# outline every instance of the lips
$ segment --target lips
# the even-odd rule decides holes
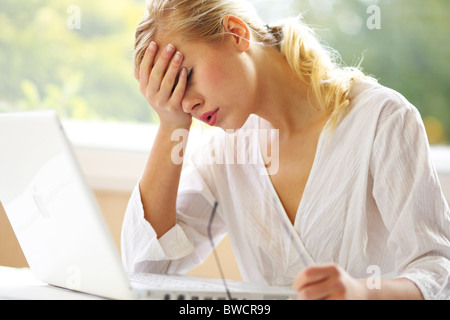
[[[200,120],[210,125],[210,126],[214,126],[217,120],[217,116],[218,114],[219,108],[213,111],[207,112],[201,115]]]

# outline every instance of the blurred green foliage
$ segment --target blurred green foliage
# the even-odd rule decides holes
[[[361,66],[365,73],[372,75],[383,85],[397,90],[419,109],[424,121],[431,144],[450,144],[450,0],[286,0],[289,6],[276,10],[272,10],[281,1],[271,0],[251,0],[265,20],[277,20],[278,16],[295,15],[302,13],[306,22],[312,26],[325,44],[338,51],[344,65],[355,66],[362,62]],[[373,4],[380,10],[380,29],[370,29],[367,24],[373,16],[373,11],[367,11]]]
[[[144,11],[144,1],[78,0],[0,0],[0,111],[55,108],[62,117],[71,118],[130,121],[149,121],[152,117],[148,106],[141,97],[131,70],[132,53],[135,27]],[[72,12],[68,9],[73,4],[80,9],[80,28],[70,29],[66,23],[71,20]]]
[[[57,110],[61,117],[110,121],[153,122],[156,118],[140,93],[132,72],[132,53],[135,27],[144,13],[145,0],[94,0],[0,0],[0,112],[52,108]],[[269,23],[284,16],[304,13],[305,20],[314,27],[324,42],[338,51],[346,65],[357,65],[364,55],[362,66],[364,71],[379,79],[380,83],[399,91],[419,109],[424,119],[431,143],[449,143],[450,135],[450,39],[450,0],[251,0],[264,20]],[[370,5],[376,5],[380,10],[380,29],[369,29],[366,24],[371,15],[367,10]],[[79,9],[79,28],[70,28],[68,24],[73,17],[72,5]]]

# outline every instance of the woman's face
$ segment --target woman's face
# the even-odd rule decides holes
[[[242,127],[254,109],[254,99],[256,91],[256,74],[254,66],[247,51],[243,52],[236,45],[235,38],[231,36],[216,44],[210,44],[202,42],[188,43],[180,41],[170,42],[185,56],[182,65],[188,72],[188,82],[182,102],[182,107],[185,112],[190,114],[195,118],[207,123],[212,126],[216,126],[224,129],[238,129]],[[158,43],[159,48],[164,48],[169,42]]]

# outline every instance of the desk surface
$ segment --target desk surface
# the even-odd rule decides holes
[[[35,278],[30,269],[27,268],[23,269],[19,269],[4,267],[0,267],[0,299],[3,300],[78,300],[97,300],[101,298],[81,293],[77,293],[69,290],[54,287],[39,281]]]

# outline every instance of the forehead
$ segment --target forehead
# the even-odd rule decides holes
[[[169,44],[175,46],[176,50],[181,52],[184,57],[184,61],[187,63],[197,61],[195,60],[205,58],[208,56],[216,54],[220,51],[220,44],[216,44],[210,43],[203,41],[188,41],[184,39],[174,38],[169,39],[162,37],[158,37],[154,40],[158,46],[158,50],[155,61],[159,58]]]

